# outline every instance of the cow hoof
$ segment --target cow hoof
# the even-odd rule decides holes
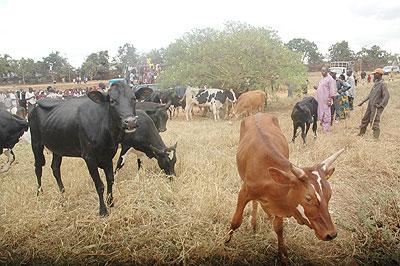
[[[100,210],[99,214],[101,218],[104,218],[108,216],[108,212],[107,209],[100,209]]]
[[[232,237],[234,231],[232,229],[226,234],[228,235],[224,242],[226,244],[227,244],[231,241]]]
[[[114,201],[112,196],[108,195],[107,198],[107,205],[110,207],[114,207]]]
[[[65,192],[65,188],[63,187],[64,188],[60,188],[60,193],[64,193]]]
[[[37,195],[38,197],[40,193],[43,194],[43,190],[42,187],[39,187],[37,190]]]

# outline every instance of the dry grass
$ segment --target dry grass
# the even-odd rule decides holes
[[[99,218],[97,194],[83,160],[67,158],[63,160],[62,171],[66,192],[60,196],[49,165],[50,157],[46,155],[47,163],[44,169],[43,182],[44,194],[36,198],[36,180],[33,169],[33,156],[27,143],[20,143],[15,149],[17,160],[10,171],[0,176],[0,264],[36,263],[57,264],[104,264],[108,263],[165,264],[275,264],[277,243],[269,221],[260,214],[258,232],[253,234],[247,222],[250,208],[246,209],[244,223],[227,247],[223,243],[223,238],[229,227],[229,222],[236,206],[237,195],[241,182],[236,170],[235,157],[240,122],[236,121],[231,125],[225,121],[216,123],[210,120],[199,119],[189,123],[179,119],[168,122],[168,131],[161,134],[166,144],[178,143],[176,172],[178,176],[171,182],[159,170],[156,161],[144,160],[144,170],[136,180],[136,157],[131,153],[114,186],[115,207],[110,209],[109,218]],[[363,107],[353,111],[351,118],[334,125],[333,132],[327,135],[320,134],[315,142],[309,133],[307,146],[303,146],[300,140],[295,144],[290,144],[291,160],[298,165],[310,165],[323,159],[343,146],[348,149],[336,163],[336,171],[331,180],[333,194],[330,204],[331,215],[338,227],[338,236],[333,242],[320,242],[309,228],[297,225],[293,218],[285,221],[285,233],[290,259],[294,265],[315,264],[323,265],[352,264],[399,264],[400,231],[400,186],[400,79],[390,84],[391,101],[382,118],[382,135],[380,141],[374,141],[370,133],[363,138],[356,137]],[[281,127],[288,140],[291,138],[290,102],[285,99],[271,105],[270,112],[278,116]],[[369,86],[358,87],[359,99],[369,91]]]

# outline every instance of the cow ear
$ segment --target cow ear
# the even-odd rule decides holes
[[[100,104],[100,103],[104,103],[109,101],[109,97],[108,94],[100,91],[92,91],[88,93],[87,94],[88,98],[92,100],[94,102]]]
[[[279,184],[284,185],[289,185],[297,180],[297,178],[292,174],[273,167],[269,167],[268,170],[269,174],[274,181]]]
[[[160,155],[164,154],[164,152],[151,145],[149,145],[151,151],[156,155]]]

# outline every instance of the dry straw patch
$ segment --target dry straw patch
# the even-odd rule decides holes
[[[215,123],[208,119],[198,119],[189,123],[181,118],[168,122],[168,131],[161,135],[169,146],[178,140],[178,161],[176,167],[177,177],[171,182],[160,172],[155,161],[145,159],[144,170],[137,179],[136,157],[131,153],[114,186],[116,203],[108,218],[99,218],[96,192],[83,160],[67,158],[63,161],[62,172],[66,192],[60,196],[50,168],[50,156],[46,155],[47,163],[44,168],[43,181],[44,194],[36,197],[36,179],[34,174],[32,153],[28,144],[20,143],[15,149],[17,160],[10,171],[0,176],[0,263],[93,264],[117,263],[162,264],[276,264],[276,239],[269,221],[263,215],[259,215],[259,230],[253,235],[247,222],[250,208],[246,209],[244,223],[227,247],[222,243],[236,204],[237,195],[241,182],[236,170],[235,154],[239,136],[240,120],[229,124],[225,121]],[[348,149],[336,163],[336,171],[331,180],[333,194],[330,204],[332,216],[338,227],[338,236],[333,242],[320,242],[312,231],[289,218],[285,223],[285,232],[291,263],[331,265],[360,263],[365,264],[399,264],[400,158],[399,154],[400,124],[400,81],[390,83],[391,101],[382,118],[382,135],[380,141],[373,141],[371,133],[361,139],[356,136],[363,109],[358,107],[349,119],[334,125],[333,132],[327,135],[320,134],[315,142],[309,133],[307,146],[303,146],[299,140],[296,144],[289,144],[292,163],[305,166],[318,162],[342,147]],[[292,130],[290,115],[292,103],[283,99],[270,106],[270,113],[274,113],[279,119],[282,130],[289,141]],[[369,91],[370,86],[362,86],[358,89],[359,99]]]

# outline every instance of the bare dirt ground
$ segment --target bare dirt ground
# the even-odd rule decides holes
[[[147,159],[143,162],[144,170],[137,176],[136,155],[130,154],[114,185],[115,207],[109,209],[111,214],[106,218],[98,218],[98,202],[95,188],[82,159],[64,158],[62,166],[62,176],[66,190],[64,194],[60,194],[50,168],[51,157],[46,155],[47,164],[44,168],[43,181],[44,194],[37,197],[32,153],[29,144],[21,142],[15,147],[16,161],[9,172],[0,175],[0,264],[166,264],[233,264],[237,265],[254,264],[276,264],[277,241],[269,220],[263,214],[258,217],[258,230],[254,235],[248,223],[250,203],[245,212],[245,221],[235,233],[231,242],[226,246],[223,241],[236,205],[237,196],[241,183],[235,164],[235,155],[238,142],[240,121],[233,121],[232,125],[226,121],[214,122],[210,119],[198,117],[195,121],[187,122],[181,116],[167,123],[168,130],[160,134],[168,146],[178,141],[176,171],[178,176],[171,182],[159,169],[156,161]],[[391,99],[383,114],[381,126],[382,135],[379,141],[373,140],[371,130],[362,138],[356,136],[364,107],[357,108],[351,113],[351,117],[334,125],[331,134],[319,134],[315,141],[309,133],[307,145],[301,144],[300,137],[295,144],[289,144],[291,161],[297,165],[308,166],[323,160],[332,153],[342,148],[347,149],[336,163],[336,171],[330,181],[333,193],[330,205],[332,217],[338,228],[338,237],[330,242],[323,242],[317,239],[312,230],[298,224],[292,219],[285,219],[285,237],[289,251],[290,262],[294,265],[337,265],[376,264],[395,265],[400,263],[400,78],[389,84]],[[298,99],[280,99],[268,105],[267,112],[277,116],[284,134],[290,141],[292,130],[290,115],[293,104]],[[369,92],[371,85],[358,85],[356,103]],[[317,74],[312,80],[311,85],[319,79]]]

